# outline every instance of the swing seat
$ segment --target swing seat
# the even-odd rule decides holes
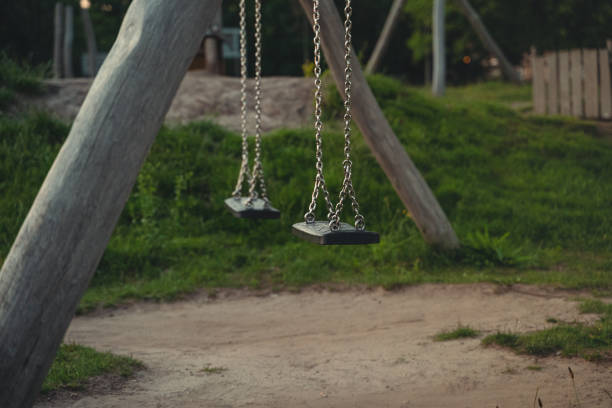
[[[226,206],[236,218],[259,219],[276,219],[280,218],[280,211],[266,203],[264,199],[258,198],[253,201],[252,206],[247,206],[248,197],[242,197],[237,199],[231,196],[224,201]]]
[[[361,231],[346,223],[341,222],[339,231],[331,231],[328,221],[316,221],[312,223],[303,222],[294,224],[292,228],[293,234],[300,238],[313,243],[321,245],[348,245],[371,244],[379,243],[380,239],[378,233],[369,231]]]

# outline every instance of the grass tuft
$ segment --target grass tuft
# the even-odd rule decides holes
[[[434,336],[434,341],[446,341],[464,338],[475,338],[479,336],[480,332],[468,326],[459,325],[458,327],[450,331],[444,331],[439,333]]]
[[[569,324],[563,323],[548,329],[522,334],[502,332],[485,337],[482,342],[483,346],[495,344],[512,349],[517,353],[544,356],[559,354],[566,357],[580,356],[588,360],[608,360],[612,358],[612,307],[597,300],[585,300],[579,306],[581,313],[594,313],[601,314],[600,320],[591,325],[580,323]]]
[[[227,368],[223,367],[217,367],[209,365],[208,365],[203,368],[200,371],[208,375],[219,374],[223,373],[223,372],[227,371]]]
[[[579,309],[581,313],[587,313],[607,315],[612,315],[612,304],[607,304],[600,300],[594,299],[586,299],[580,304]]]
[[[59,350],[48,374],[42,386],[42,392],[45,393],[60,389],[80,390],[84,388],[89,378],[106,374],[110,374],[125,377],[131,376],[135,371],[144,367],[142,363],[129,357],[119,356],[104,352],[99,352],[91,348],[75,344],[62,344]]]

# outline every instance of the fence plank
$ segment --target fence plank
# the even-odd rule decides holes
[[[584,115],[583,105],[582,76],[582,51],[579,49],[570,50],[571,76],[571,85],[572,115],[580,117]]]
[[[545,55],[547,66],[547,79],[546,81],[548,85],[547,100],[547,112],[554,115],[559,114],[559,92],[558,77],[557,52],[550,52]]]
[[[598,74],[597,50],[591,49],[585,49],[583,52],[584,80],[584,90],[585,112],[585,116],[588,118],[599,118]]]
[[[610,61],[608,49],[599,49],[600,87],[600,98],[601,118],[606,119],[612,119],[612,91],[610,71]]]
[[[535,113],[540,114],[546,114],[546,94],[545,73],[544,75],[545,67],[545,61],[544,57],[539,57],[534,55],[532,56],[533,72],[533,101],[534,109]]]
[[[558,55],[559,87],[560,113],[564,115],[571,115],[571,107],[570,78],[569,51],[560,51]]]

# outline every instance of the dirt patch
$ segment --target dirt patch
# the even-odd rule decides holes
[[[600,365],[577,359],[527,357],[494,347],[483,348],[478,338],[435,343],[431,338],[437,333],[464,323],[486,334],[501,330],[526,331],[551,327],[545,320],[550,317],[565,321],[594,321],[595,316],[578,314],[574,294],[524,287],[519,292],[485,284],[472,285],[424,285],[393,292],[364,290],[336,292],[310,290],[297,294],[282,293],[261,297],[230,296],[214,300],[204,297],[171,304],[140,304],[102,316],[75,318],[65,339],[115,353],[132,355],[149,367],[120,392],[86,396],[82,399],[37,404],[38,407],[273,407],[530,407],[537,389],[545,406],[570,406],[575,399],[566,367],[572,366],[582,406],[609,407],[612,401],[603,390],[612,391],[612,372],[609,365]]]
[[[190,122],[195,120],[210,119],[227,128],[236,131],[240,131],[240,79],[235,77],[226,77],[207,74],[201,71],[190,71],[185,77],[166,117],[166,123],[173,124]],[[296,77],[267,77],[262,79],[262,129],[266,132],[280,128],[294,128],[308,125],[311,121],[313,84],[312,79]],[[76,116],[91,84],[91,79],[78,78],[46,81],[48,92],[42,96],[27,99],[27,103],[51,112],[68,121],[72,121]],[[248,80],[249,93],[250,125],[251,133],[254,128],[253,107],[253,80]]]

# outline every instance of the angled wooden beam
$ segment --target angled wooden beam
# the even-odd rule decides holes
[[[98,74],[63,146],[45,180],[0,271],[0,408],[26,408],[32,406],[78,304],[94,273],[143,163],[181,81],[202,39],[204,29],[214,16],[222,0],[134,0],[129,7],[114,46]]]
[[[509,80],[515,83],[521,83],[521,78],[519,74],[505,56],[501,49],[489,33],[477,12],[474,9],[470,4],[468,0],[455,0],[455,2],[467,19],[487,50],[499,60],[502,71]]]
[[[365,140],[402,201],[408,210],[427,243],[447,249],[459,247],[459,241],[451,225],[428,185],[419,172],[391,128],[366,81],[359,62],[353,49],[352,55],[353,85],[353,118],[363,134]],[[324,54],[339,92],[344,95],[344,28],[333,0],[320,0],[321,26],[321,38]],[[313,4],[312,0],[298,0],[312,25],[312,17]]]
[[[371,75],[377,71],[387,49],[393,32],[399,21],[403,7],[407,0],[394,0],[386,20],[382,31],[378,39],[372,54],[366,66],[365,71],[366,75]]]

